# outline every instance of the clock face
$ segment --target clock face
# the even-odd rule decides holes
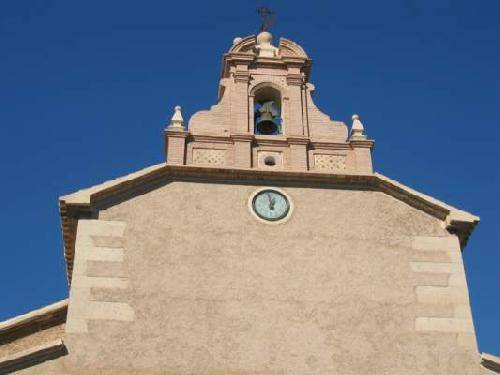
[[[255,212],[260,218],[271,221],[276,221],[282,219],[287,216],[290,208],[289,203],[287,197],[283,194],[277,191],[273,190],[264,190],[256,194],[252,201],[253,208]]]

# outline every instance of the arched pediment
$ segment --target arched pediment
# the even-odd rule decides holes
[[[282,37],[280,40],[279,47],[280,55],[285,56],[297,57],[306,58],[307,60],[308,57],[306,53],[302,47],[296,43],[292,41]]]
[[[283,56],[292,57],[308,58],[308,56],[302,47],[298,44],[288,39],[281,37],[279,44],[279,55]],[[232,46],[228,52],[231,53],[254,53],[254,49],[256,45],[256,35],[251,35],[240,39],[237,43]]]
[[[254,48],[256,44],[256,37],[255,35],[251,35],[243,38],[240,38],[241,40],[232,46],[228,52],[229,53],[253,53]]]

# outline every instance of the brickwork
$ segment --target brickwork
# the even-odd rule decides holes
[[[232,163],[235,167],[239,168],[243,168],[247,169],[252,167],[252,154],[251,156],[252,149],[252,145],[253,137],[248,134],[234,134],[231,138],[234,143]]]
[[[302,121],[302,102],[301,98],[302,94],[301,87],[301,80],[298,78],[288,81],[289,90],[289,99],[287,103],[286,110],[287,110],[286,117],[286,129],[287,135],[298,136],[304,136],[305,134],[304,127]]]
[[[181,165],[185,164],[185,160],[186,138],[187,134],[183,132],[170,132],[166,131],[167,135],[166,139],[167,145],[167,163],[175,165]]]
[[[307,153],[306,144],[290,144],[290,170],[307,170],[308,168]]]
[[[371,154],[371,149],[363,145],[363,147],[358,147],[358,143],[351,142],[354,143],[354,152],[356,163],[356,173],[365,174],[369,174],[373,173]]]
[[[251,111],[248,105],[248,81],[250,77],[248,73],[248,68],[244,65],[240,65],[234,76],[234,89],[232,90],[231,111],[231,117],[235,120],[232,124],[232,133],[234,134],[249,133],[249,112],[253,112],[253,108]]]
[[[224,167],[270,169],[267,165],[260,163],[257,155],[261,150],[259,136],[255,135],[254,113],[256,96],[263,95],[261,90],[280,92],[268,100],[280,101],[282,134],[270,136],[266,141],[266,151],[281,152],[288,156],[280,166],[282,170],[320,171],[326,173],[372,174],[371,153],[372,142],[362,138],[354,142],[348,135],[347,125],[342,122],[331,120],[329,116],[321,112],[315,105],[312,99],[313,85],[308,82],[311,60],[300,46],[284,38],[280,39],[279,48],[271,45],[272,37],[269,33],[260,43],[258,37],[237,38],[234,45],[224,57],[223,70],[219,87],[219,102],[208,110],[199,111],[192,116],[183,139],[178,132],[167,132],[167,163],[175,165],[196,165],[208,167]],[[339,158],[331,167],[326,167],[328,156],[318,163],[319,168],[309,167],[310,142],[320,142],[325,149],[345,152],[345,168]],[[195,155],[195,148],[212,149],[216,151],[219,143],[230,143],[230,153],[225,156],[223,164],[219,157],[208,156],[208,152],[202,150],[199,157]],[[292,140],[297,137],[302,138],[307,142],[299,144]],[[285,146],[289,150],[285,154],[281,148]],[[196,142],[196,147],[190,144]],[[208,136],[204,140],[201,136]],[[192,155],[188,152],[193,149]]]

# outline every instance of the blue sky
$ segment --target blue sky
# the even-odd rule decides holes
[[[215,103],[221,58],[235,37],[256,33],[259,21],[255,13],[258,1],[90,1],[31,0],[0,3],[0,113],[1,135],[0,160],[2,208],[0,215],[2,246],[0,252],[0,321],[67,296],[57,197],[163,160],[162,130],[177,103],[183,106],[184,118]],[[421,191],[481,216],[482,222],[475,231],[464,254],[480,350],[500,354],[500,263],[498,217],[500,206],[499,142],[500,108],[500,2],[496,0],[467,1],[453,0],[319,1],[266,1],[278,14],[273,30],[275,37],[284,36],[301,44],[313,59],[312,80],[317,89],[315,99],[319,107],[334,118],[348,122],[353,113],[361,114],[367,133],[375,140],[374,169]]]

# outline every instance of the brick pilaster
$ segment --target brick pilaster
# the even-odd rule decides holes
[[[231,137],[234,143],[234,166],[238,168],[252,168],[252,147],[253,135],[249,134],[233,134]]]
[[[355,158],[355,173],[362,174],[372,174],[373,172],[371,150],[374,143],[372,140],[351,140],[350,144],[353,150]]]
[[[308,152],[307,147],[309,143],[309,139],[305,137],[288,137],[287,142],[289,143],[290,151],[290,168],[293,170],[308,170]]]
[[[177,165],[185,165],[186,139],[189,133],[184,130],[180,130],[167,128],[165,132],[165,151],[167,162],[168,164]]]

